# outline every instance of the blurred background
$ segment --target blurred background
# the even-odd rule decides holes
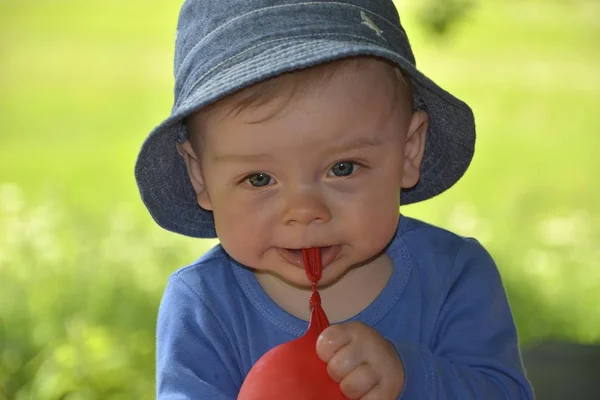
[[[175,25],[181,1],[103,0],[0,0],[0,399],[149,399],[154,397],[154,333],[157,309],[169,273],[197,258],[216,242],[187,239],[164,231],[152,222],[138,196],[132,170],[138,150],[147,133],[169,113],[172,100],[172,65]],[[598,381],[598,344],[600,340],[600,107],[600,3],[596,0],[402,0],[397,2],[421,70],[473,106],[478,126],[478,144],[472,168],[456,187],[427,203],[403,208],[403,213],[481,240],[498,263],[514,312],[530,376],[541,399],[555,398],[560,389],[549,387],[559,381],[582,391],[578,396],[569,390],[571,399],[584,399],[585,381]]]

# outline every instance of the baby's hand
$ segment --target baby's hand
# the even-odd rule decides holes
[[[366,400],[397,400],[404,386],[404,368],[400,358],[393,345],[372,328],[359,322],[348,323],[330,326],[321,334],[317,342],[317,353],[321,360],[327,363],[327,369],[331,378],[340,384],[341,389],[345,396],[353,400],[357,399]]]

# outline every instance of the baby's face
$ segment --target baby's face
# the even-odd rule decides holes
[[[277,99],[255,108],[247,108],[238,114],[216,111],[191,125],[201,130],[203,136],[197,174],[207,190],[199,195],[199,205],[213,211],[218,235],[225,250],[240,263],[276,275],[289,283],[302,286],[309,284],[304,271],[300,248],[321,247],[324,266],[322,284],[328,284],[343,276],[351,267],[378,259],[394,235],[398,220],[400,188],[413,186],[417,182],[420,159],[418,140],[423,141],[427,123],[425,114],[417,137],[407,138],[407,132],[419,124],[405,96],[398,95],[397,85],[402,85],[387,65],[374,60],[365,63],[358,68],[340,68],[333,77],[317,87],[298,91],[284,107]]]

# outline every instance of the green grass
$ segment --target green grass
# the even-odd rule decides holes
[[[165,232],[153,224],[138,197],[133,176],[134,159],[145,135],[169,113],[172,97],[172,45],[179,3],[131,1],[0,1],[0,276],[0,399],[114,399],[153,398],[154,324],[158,303],[169,272],[199,256],[213,242],[188,239]],[[524,343],[556,336],[584,342],[600,341],[599,287],[600,191],[595,174],[600,170],[599,146],[600,64],[600,4],[594,0],[550,1],[498,1],[485,0],[445,38],[429,37],[416,18],[419,2],[403,2],[401,9],[421,69],[474,108],[478,129],[477,152],[471,169],[454,189],[424,204],[406,207],[402,212],[481,239],[498,261]]]

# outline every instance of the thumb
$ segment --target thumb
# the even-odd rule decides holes
[[[343,347],[350,343],[352,337],[344,326],[343,324],[329,326],[318,337],[316,345],[316,351],[318,356],[323,362],[328,363],[335,354]]]

